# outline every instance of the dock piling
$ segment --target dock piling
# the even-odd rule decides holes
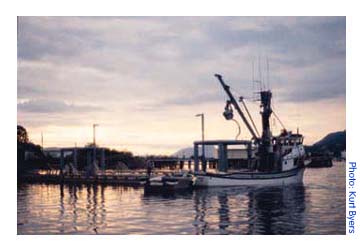
[[[198,144],[195,143],[194,146],[194,171],[197,172],[199,171],[199,161],[198,148]]]

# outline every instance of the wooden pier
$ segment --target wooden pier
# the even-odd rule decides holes
[[[95,184],[116,185],[139,186],[143,186],[149,177],[147,169],[125,169],[127,170],[101,169],[89,173],[89,170],[81,166],[81,170],[73,169],[67,170],[64,166],[64,162],[60,162],[63,163],[57,169],[42,170],[25,173],[18,176],[18,183],[37,183],[60,184]],[[201,160],[201,165],[204,170],[216,170],[219,165],[219,159],[213,158],[196,156],[195,159],[191,158],[165,158],[148,160],[153,163],[153,167],[151,170],[151,177],[155,176],[172,175],[183,171],[196,172]],[[229,166],[235,160],[229,160]]]
[[[33,172],[24,174],[18,177],[18,183],[37,183],[60,184],[95,184],[118,185],[139,186],[143,186],[148,178],[147,170],[141,169],[138,170],[132,170],[123,172],[99,171],[98,175],[92,176],[88,176],[86,172],[80,172],[77,174],[66,174],[62,173],[58,170],[53,170],[37,172]],[[151,172],[151,176],[158,176],[169,175],[180,172],[180,169],[176,168],[177,169],[155,169]]]
[[[121,185],[125,185],[138,186],[143,185],[146,181],[148,177],[146,174],[134,174],[112,175],[100,175],[94,176],[72,175],[45,174],[27,174],[20,177],[19,180],[20,183],[38,183],[61,184],[98,184]]]

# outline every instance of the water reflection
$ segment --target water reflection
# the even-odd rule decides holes
[[[59,232],[61,233],[70,232],[67,229],[68,219],[71,218],[71,228],[73,233],[82,232],[83,224],[82,216],[86,213],[86,226],[85,230],[90,230],[97,234],[99,228],[106,226],[106,218],[105,195],[105,186],[89,185],[84,186],[80,185],[59,185],[59,216],[58,220],[59,226]],[[86,192],[86,200],[85,203],[81,197],[80,199],[80,204],[78,204],[79,195],[85,190]],[[82,208],[84,204],[86,208]],[[80,216],[80,221],[78,220]]]
[[[219,206],[220,204],[218,212],[219,214],[219,226],[220,234],[228,234],[227,230],[226,230],[229,225],[230,221],[229,212],[228,198],[226,194],[227,193],[220,193],[218,196]]]
[[[65,215],[64,198],[64,187],[62,183],[60,186],[60,198],[59,203],[60,201],[59,214],[60,231],[60,233],[62,233],[64,232],[64,221]]]
[[[144,194],[143,188],[137,188],[117,186],[85,185],[63,185],[23,184],[18,187],[18,234],[25,234],[344,234],[346,226],[345,219],[345,186],[341,183],[345,178],[345,173],[343,168],[339,166],[326,171],[319,169],[306,171],[305,185],[259,188],[255,187],[199,189],[190,192],[164,195],[150,195]]]
[[[124,203],[134,200],[130,193],[142,194],[141,189],[135,190],[94,185],[79,186],[75,185],[59,185],[58,215],[55,232],[64,233],[88,233],[92,234],[105,233],[119,233],[119,229],[125,233],[130,230],[135,230],[139,233],[177,233],[176,230],[183,228],[183,233],[194,234],[303,234],[305,230],[304,216],[306,208],[305,203],[305,189],[302,185],[287,187],[249,188],[225,188],[203,189],[180,194],[150,195],[144,195],[140,198],[140,202],[133,202],[133,205]],[[166,230],[160,226],[165,223],[171,224],[173,229]],[[52,218],[46,219],[42,216],[36,217],[44,222],[49,222]],[[160,227],[155,229],[150,223],[156,222]],[[53,215],[52,209],[45,209],[48,215]],[[107,209],[112,213],[107,220]],[[109,201],[114,203],[115,208],[110,206]],[[33,202],[24,201],[31,206]],[[48,230],[50,234],[55,230]],[[111,196],[107,200],[106,195]]]
[[[194,225],[196,234],[207,234],[207,230],[212,234],[214,230],[209,229],[209,222],[208,218],[211,218],[212,211],[208,209],[210,204],[214,204],[214,199],[217,200],[218,234],[303,234],[305,225],[304,223],[305,203],[305,189],[303,185],[296,185],[298,186],[284,187],[251,188],[229,188],[207,189],[194,192],[194,206],[195,212]]]
[[[253,209],[254,219],[254,224],[249,231],[250,234],[304,234],[305,190],[305,188],[301,185],[297,186],[280,187],[269,190],[260,189],[249,192],[249,209]]]
[[[72,229],[76,232],[78,231],[77,226],[78,214],[77,203],[78,197],[77,193],[78,189],[77,186],[70,186],[69,185],[68,190],[70,197],[70,201],[69,199],[70,204],[72,211],[71,209],[72,215]]]
[[[181,199],[192,199],[193,203],[193,220],[192,225],[195,229],[188,233],[203,234],[303,234],[305,225],[304,223],[305,205],[305,189],[303,184],[291,186],[281,187],[268,187],[216,188],[200,189],[185,193],[159,194],[145,194],[143,197],[143,205],[150,207],[154,202],[167,201],[178,201]],[[161,218],[156,215],[157,211],[152,211],[153,218]],[[160,211],[159,215],[165,215],[164,211]]]
[[[204,196],[203,198],[200,193],[195,193],[194,197],[195,217],[193,224],[195,228],[195,233],[198,234],[204,234],[206,233],[207,225],[208,225],[205,219],[207,210],[207,202]]]

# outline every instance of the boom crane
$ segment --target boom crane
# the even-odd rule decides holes
[[[230,90],[230,87],[224,83],[224,82],[221,75],[219,74],[215,74],[215,77],[218,78],[218,79],[222,86],[225,91],[229,97],[230,100],[227,103],[227,108],[229,104],[233,105],[234,107],[237,111],[247,127],[251,134],[253,139],[257,142],[259,141],[259,139],[254,130],[248,121],[241,109],[236,100],[232,94]]]

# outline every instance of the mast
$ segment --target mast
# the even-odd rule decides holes
[[[272,93],[269,89],[268,91],[260,91],[261,104],[262,128],[262,133],[261,140],[259,146],[259,151],[260,163],[259,170],[264,171],[273,171],[274,167],[274,155],[272,141],[272,135],[270,129],[270,117],[272,113],[271,104]]]
[[[262,91],[260,92],[261,102],[262,112],[261,110],[262,122],[262,126],[263,130],[262,135],[262,142],[268,144],[271,142],[271,138],[270,123],[270,117],[272,112],[271,105],[271,100],[272,94],[270,90],[266,91]]]
[[[250,132],[254,140],[257,141],[259,140],[253,129],[249,123],[245,116],[241,110],[236,100],[233,96],[230,90],[230,87],[224,83],[224,82],[221,75],[219,74],[215,74],[215,77],[217,77],[222,86],[229,97],[230,99],[230,101],[229,101],[234,107],[237,111],[244,122],[246,126]]]
[[[258,137],[242,111],[239,105],[232,94],[229,86],[225,84],[223,80],[221,75],[215,74],[229,98],[228,104],[232,104],[237,111],[244,122],[246,126],[250,132],[253,138],[259,145],[258,153],[259,159],[258,169],[261,171],[273,171],[275,167],[275,160],[272,141],[272,134],[270,128],[270,117],[272,113],[271,102],[272,94],[270,90],[264,91],[260,91],[261,112],[262,122],[262,133],[261,137]]]

